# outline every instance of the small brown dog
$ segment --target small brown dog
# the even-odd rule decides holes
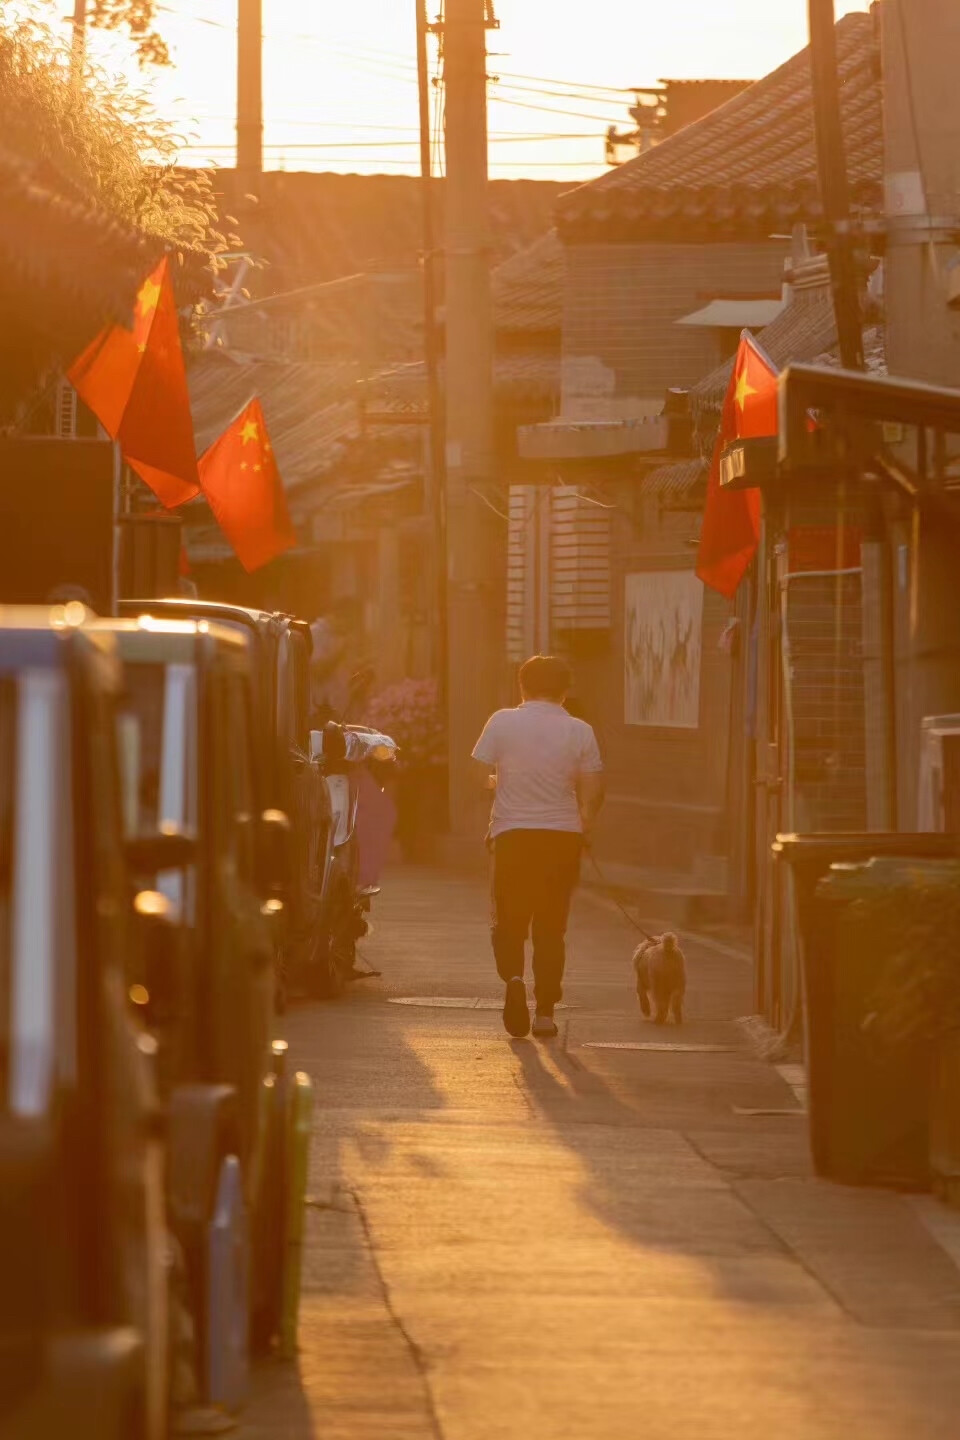
[[[650,937],[639,945],[633,956],[638,998],[643,1015],[649,1018],[652,1012],[656,1024],[663,1025],[671,1013],[676,1025],[682,1024],[686,977],[685,958],[675,934],[666,933],[658,937]]]

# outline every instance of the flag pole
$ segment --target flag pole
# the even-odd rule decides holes
[[[122,520],[126,512],[126,501],[124,485],[124,463],[120,443],[113,441],[113,469],[114,473],[113,496],[113,532],[111,612],[114,616],[119,613],[123,532]]]

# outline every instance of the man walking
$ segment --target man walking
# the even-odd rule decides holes
[[[493,950],[499,977],[507,984],[502,1020],[511,1037],[524,1038],[531,1028],[524,977],[526,939],[532,925],[534,979],[536,1008],[532,1034],[543,1039],[558,1034],[553,1013],[562,996],[566,928],[572,895],[578,880],[584,839],[603,802],[602,762],[593,728],[563,709],[573,679],[565,662],[553,656],[533,656],[520,669],[521,706],[496,712],[487,723],[472,756],[495,774],[495,791],[489,837],[493,853]]]

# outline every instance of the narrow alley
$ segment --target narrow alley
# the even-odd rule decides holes
[[[954,1440],[960,1408],[960,1270],[955,1266],[960,1222],[912,1197],[834,1187],[811,1177],[801,1090],[752,1052],[737,1019],[750,1011],[750,968],[732,947],[683,935],[689,965],[688,1024],[662,1031],[640,1021],[632,989],[632,937],[621,918],[587,893],[575,906],[561,1037],[545,1044],[506,1038],[487,951],[486,896],[481,881],[410,870],[390,873],[364,960],[384,972],[334,1005],[297,1008],[284,1021],[294,1060],[315,1077],[316,1111],[306,1228],[299,1364],[262,1370],[241,1433],[243,1440],[501,1440],[616,1440],[617,1436],[712,1440],[775,1432],[782,1439]]]

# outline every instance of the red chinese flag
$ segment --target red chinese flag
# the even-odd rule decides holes
[[[255,398],[202,456],[199,463],[200,486],[216,518],[243,566],[248,572],[258,569],[293,546],[296,538],[287,508],[285,494],[268,435],[260,403]]]
[[[703,583],[728,598],[733,597],[756,552],[760,534],[761,502],[759,490],[730,491],[722,489],[720,483],[720,457],[725,446],[737,439],[774,436],[778,429],[777,371],[748,334],[743,332],[724,403],[719,431],[709,473],[706,503],[695,571]]]
[[[198,495],[199,485],[191,412],[174,295],[166,257],[144,282],[137,296],[132,331],[117,325],[106,328],[72,364],[67,375],[83,402],[91,409],[109,435],[119,442],[123,457],[169,510]]]

